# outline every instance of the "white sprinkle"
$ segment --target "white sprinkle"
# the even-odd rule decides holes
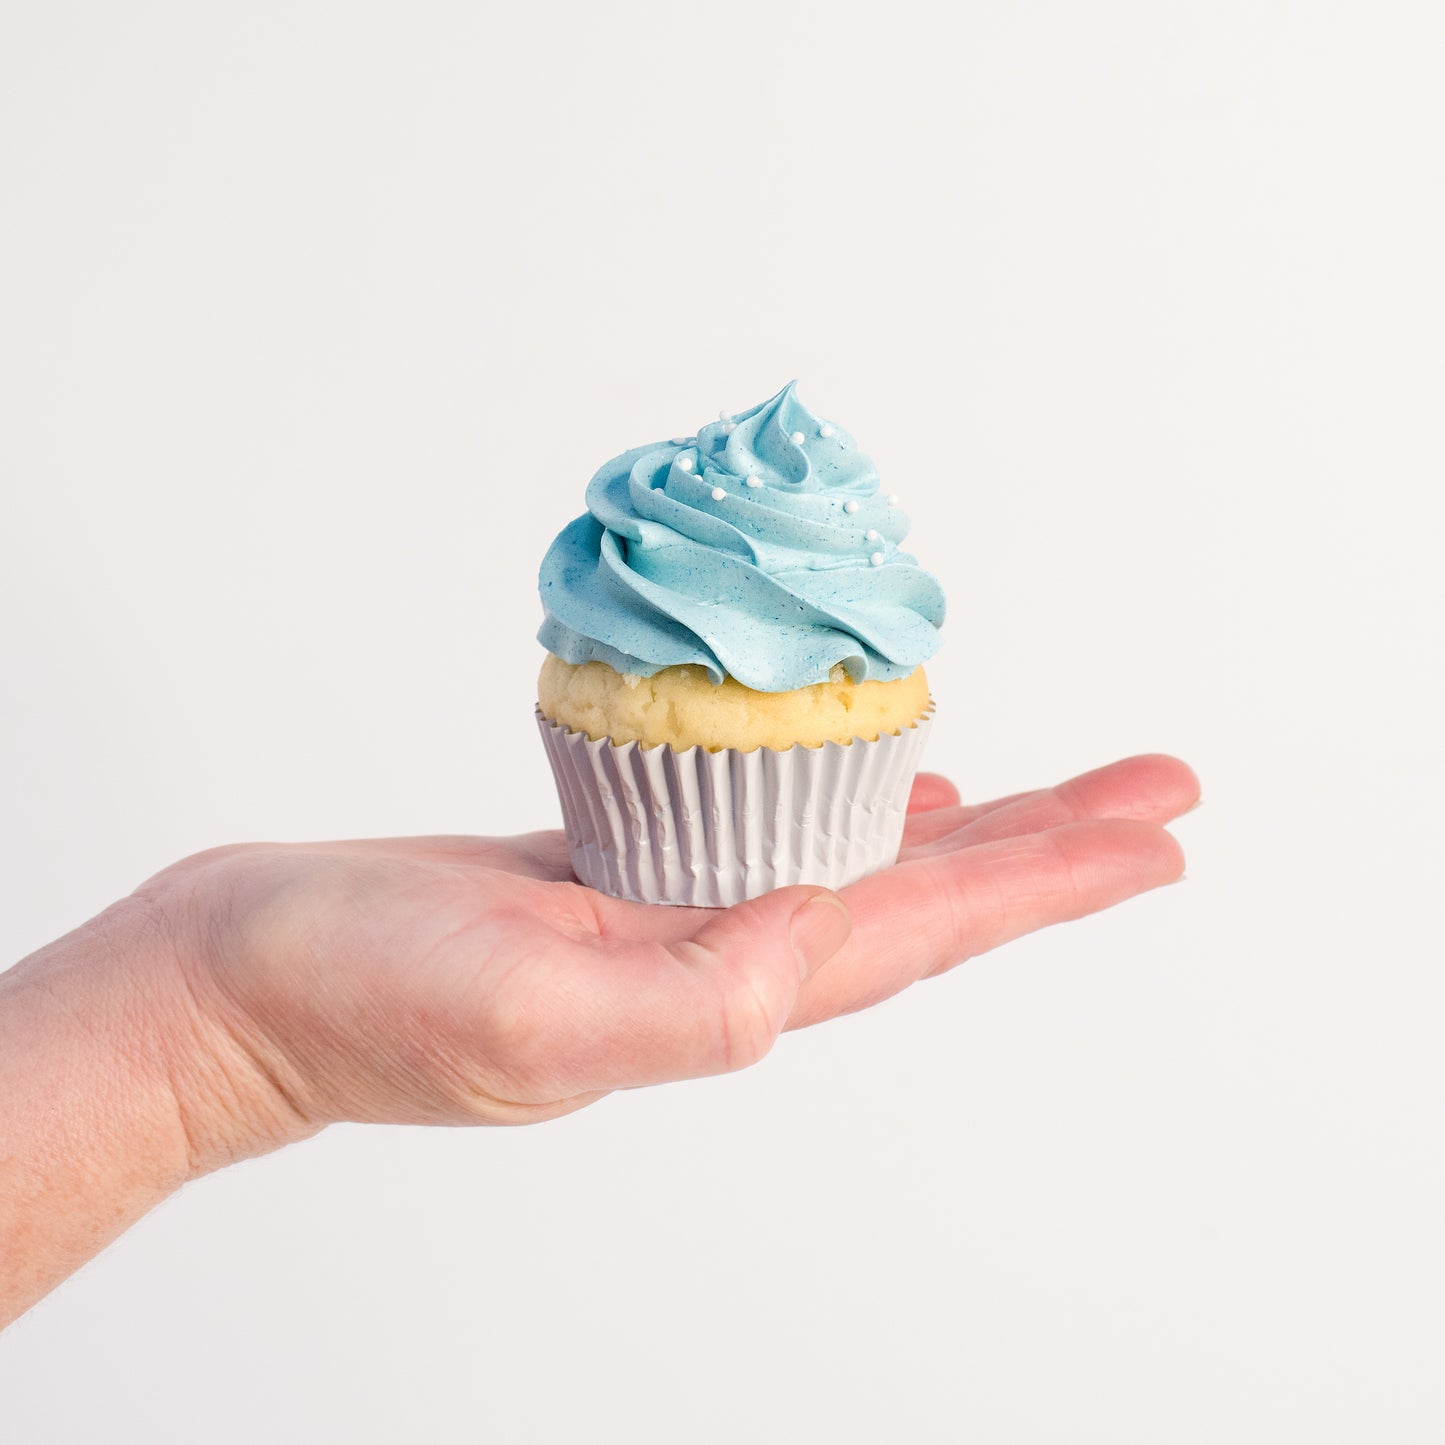
[[[819,427],[819,435],[824,438],[831,437],[834,433],[834,427],[830,424],[825,423]]]
[[[678,468],[686,472],[690,472],[694,465],[694,459],[688,455],[682,455],[676,458],[676,464]]]
[[[883,552],[874,552],[870,557],[870,563],[874,566],[881,566],[885,560]]]
[[[628,673],[624,673],[621,675],[623,683],[630,689],[635,689],[640,683],[642,679],[640,675]]]
[[[869,542],[875,542],[880,540],[880,533],[875,529],[868,529],[865,533],[865,540]]]
[[[764,485],[760,476],[752,475],[746,478],[746,485],[750,488],[760,488]]]
[[[899,505],[900,500],[897,494],[889,494],[886,500],[890,506],[895,506]]]
[[[711,496],[714,501],[721,501],[725,499],[727,495],[726,490],[721,487],[714,487],[711,492]]]
[[[804,434],[800,431],[791,432],[790,440],[796,445],[801,446],[805,440]]]
[[[685,436],[679,436],[671,438],[671,444],[676,445],[685,445],[689,443],[691,439]]]
[[[844,503],[844,511],[849,514],[854,514],[858,512],[860,503],[856,500],[850,499]]]
[[[736,423],[731,421],[722,422],[720,429],[725,434],[729,434],[735,429]]]
[[[724,422],[730,422],[732,419],[732,414],[728,412],[724,409],[719,411],[718,416],[719,421]]]

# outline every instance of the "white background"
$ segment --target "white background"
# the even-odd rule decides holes
[[[536,562],[606,456],[761,400],[796,375],[807,403],[853,430],[915,519],[912,546],[951,597],[932,759],[977,798],[1047,782],[1136,750],[1177,751],[1202,773],[1206,805],[1177,828],[1191,859],[1185,884],[979,960],[874,1012],[788,1039],[751,1074],[624,1096],[545,1128],[470,1133],[348,1128],[185,1189],[0,1341],[0,1435],[8,1442],[628,1441],[1426,1442],[1445,1434],[1445,1151],[1442,1147],[1442,386],[1445,382],[1440,12],[1428,3],[774,3],[10,6],[0,27],[0,960],[14,962],[181,854],[224,840],[549,827],[558,814],[532,721]]]

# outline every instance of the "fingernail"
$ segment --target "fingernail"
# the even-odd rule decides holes
[[[852,927],[851,916],[842,901],[834,894],[824,893],[813,896],[793,914],[790,923],[790,937],[798,963],[800,981],[806,981],[840,948],[850,935]]]
[[[1189,807],[1183,811],[1186,814],[1194,811],[1201,807],[1203,801],[1202,796],[1196,800]]]

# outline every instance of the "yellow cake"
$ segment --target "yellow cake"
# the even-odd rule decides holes
[[[548,654],[538,682],[539,707],[546,718],[594,740],[606,738],[619,745],[636,742],[647,749],[667,744],[679,752],[697,746],[713,751],[729,748],[747,753],[761,747],[783,751],[796,744],[815,748],[827,742],[871,741],[914,725],[928,711],[928,683],[921,665],[903,679],[850,682],[841,666],[833,667],[831,681],[781,692],[762,692],[748,688],[730,677],[715,685],[701,666],[669,666],[648,677],[621,673],[599,660],[572,665]]]

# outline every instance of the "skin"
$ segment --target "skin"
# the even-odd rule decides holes
[[[782,1032],[862,1009],[1017,936],[1102,909],[1182,876],[1182,853],[1163,825],[1198,802],[1196,777],[1177,760],[1154,755],[1126,760],[1052,788],[967,808],[943,777],[919,776],[899,863],[841,891],[791,887],[725,911],[654,908],[609,898],[574,883],[560,832],[503,839],[442,837],[220,848],[176,863],[88,924],[0,975],[0,1325],[7,1324],[168,1194],[204,1173],[309,1137],[334,1121],[524,1125],[571,1113],[617,1090],[736,1070],[762,1059]]]

